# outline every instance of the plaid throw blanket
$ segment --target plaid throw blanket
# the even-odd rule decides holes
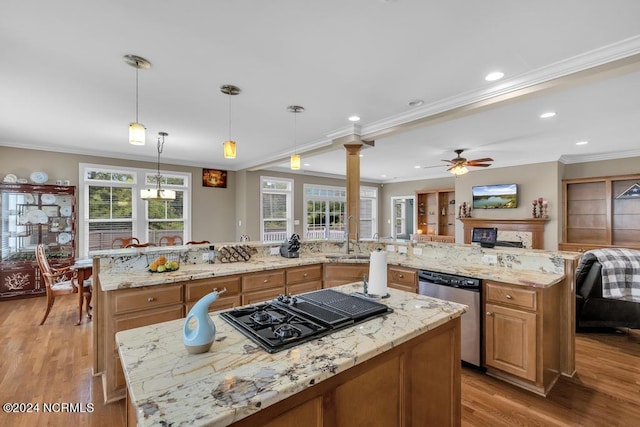
[[[609,249],[598,249],[589,251],[595,256],[602,266],[602,293],[604,298],[612,298],[640,302],[640,251],[636,250],[615,248]]]

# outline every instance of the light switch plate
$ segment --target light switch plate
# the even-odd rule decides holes
[[[497,264],[497,255],[483,255],[482,260],[484,263],[493,264]]]
[[[395,246],[393,245],[386,245],[386,251],[389,252],[395,252]]]
[[[402,254],[406,254],[408,251],[407,247],[405,246],[399,246],[398,249],[398,253]]]
[[[277,247],[271,247],[270,250],[270,255],[279,255],[279,248]]]
[[[416,247],[414,248],[413,249],[413,254],[416,255],[422,255],[423,251],[422,248]]]

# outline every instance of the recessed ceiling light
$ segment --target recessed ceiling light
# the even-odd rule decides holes
[[[312,165],[309,163],[305,163],[304,162],[303,166],[307,167]]]
[[[504,77],[504,73],[503,73],[499,71],[495,71],[486,75],[485,78],[486,81],[496,81]]]
[[[349,117],[348,120],[354,122],[360,121],[361,118],[360,117],[356,115],[353,115]]]
[[[388,176],[386,174],[382,174],[380,175],[382,178],[386,178]]]
[[[414,167],[415,169],[419,169],[422,167],[419,165],[415,165]]]
[[[584,145],[588,144],[588,141],[584,140],[586,141],[582,141],[576,142],[576,145]]]
[[[539,117],[543,119],[550,118],[556,116],[556,113],[551,111],[549,112],[541,113]]]
[[[412,100],[407,104],[411,107],[418,107],[424,105],[424,101],[419,99],[416,99]]]
[[[360,158],[364,157],[364,154],[359,154],[359,157],[362,157]]]

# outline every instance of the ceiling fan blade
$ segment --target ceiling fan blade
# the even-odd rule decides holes
[[[491,164],[481,163],[477,164],[473,163],[475,164],[467,164],[467,166],[478,167],[487,167],[491,166]]]
[[[469,163],[476,162],[490,162],[495,161],[491,158],[480,158],[482,159],[477,159],[469,160]]]
[[[439,165],[423,166],[424,169],[433,168],[441,167],[445,167],[448,165],[444,165],[440,164]]]
[[[443,159],[440,161],[447,162],[453,164],[457,163],[454,158],[454,160],[447,160]]]

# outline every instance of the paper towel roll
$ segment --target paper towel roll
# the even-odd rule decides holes
[[[386,296],[388,292],[387,289],[387,270],[386,251],[377,250],[371,253],[370,257],[369,278],[367,293],[371,295],[382,296]]]

